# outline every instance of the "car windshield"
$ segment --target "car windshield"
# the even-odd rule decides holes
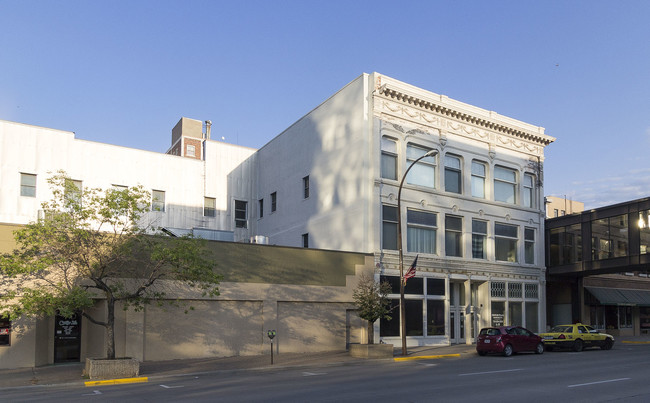
[[[571,326],[562,325],[560,326],[556,326],[551,329],[551,332],[554,333],[572,333],[573,331],[573,327]]]

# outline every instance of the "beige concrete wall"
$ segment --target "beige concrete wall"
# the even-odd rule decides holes
[[[336,303],[302,302],[278,302],[278,328],[275,342],[280,353],[287,352],[311,352],[345,350],[346,346],[346,310],[352,304]]]

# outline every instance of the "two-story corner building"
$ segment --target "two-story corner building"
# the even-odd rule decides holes
[[[103,189],[141,185],[152,193],[151,212],[145,219],[172,232],[182,232],[194,229],[208,239],[233,240],[233,221],[230,216],[232,200],[229,195],[241,194],[250,187],[244,179],[238,178],[231,183],[227,182],[229,173],[244,162],[256,150],[209,139],[209,132],[202,130],[202,121],[182,118],[172,132],[172,146],[167,154],[147,151],[76,139],[74,133],[0,120],[0,207],[0,223],[25,224],[36,219],[42,202],[50,199],[52,195],[46,180],[53,174],[63,169],[79,187],[88,188],[98,187]],[[184,150],[180,154],[181,143]]]
[[[650,334],[650,201],[649,197],[546,220],[546,251],[548,283],[547,320],[549,326],[580,321],[617,336],[638,336]]]
[[[418,88],[374,72],[358,77],[264,146],[254,155],[251,193],[248,198],[235,201],[241,233],[236,238],[263,236],[272,244],[374,253],[378,278],[388,280],[394,287],[393,301],[398,302],[399,276],[397,245],[397,220],[401,216],[406,266],[418,255],[417,276],[407,282],[407,332],[409,345],[471,342],[478,329],[483,325],[521,324],[537,332],[545,327],[545,298],[543,170],[544,147],[554,141],[543,129]],[[392,321],[378,324],[377,338],[400,345],[399,315],[394,313]],[[406,179],[401,196],[402,211],[397,211],[397,198],[400,181],[410,164],[429,150],[437,150],[437,155],[423,159],[414,166]]]

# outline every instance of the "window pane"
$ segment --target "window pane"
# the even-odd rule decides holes
[[[407,229],[407,252],[414,252],[434,254],[436,253],[436,230],[427,228],[408,226]],[[397,224],[395,224],[395,243],[397,243]],[[394,249],[398,249],[396,245]]]
[[[152,193],[152,211],[157,211],[164,212],[165,210],[165,191],[153,190]]]
[[[395,155],[393,155],[382,153],[381,158],[381,177],[383,178],[395,180],[397,179],[397,159]]]
[[[496,201],[499,201],[514,204],[515,202],[515,186],[511,184],[497,181],[495,180],[494,188],[495,193],[494,197]]]
[[[406,310],[406,336],[423,336],[423,300],[406,300],[405,306]]]
[[[247,228],[247,202],[245,201],[235,200],[235,228]]]
[[[428,157],[421,160],[410,169],[407,178],[407,183],[433,188],[435,184],[435,157]],[[430,150],[412,145],[407,145],[407,161],[408,167],[418,158],[426,154]]]
[[[459,217],[449,216],[445,216],[445,250],[447,256],[453,256],[458,257],[462,256],[462,219]]]
[[[444,301],[438,300],[427,300],[427,336],[445,335],[445,324],[444,305]]]
[[[397,234],[398,230],[397,223],[397,208],[393,206],[382,205],[382,249],[397,250]]]
[[[474,197],[481,198],[485,198],[485,179],[481,177],[472,176],[471,181],[471,186],[472,196]]]
[[[483,234],[487,234],[487,223],[486,221],[476,220],[472,220],[472,232],[477,233]]]
[[[495,223],[495,235],[498,236],[502,236],[516,238],[518,235],[517,226],[501,224]]]
[[[500,238],[496,237],[495,240],[495,257],[497,261],[517,262],[516,247],[517,241],[512,239]]]
[[[439,295],[444,296],[445,294],[445,280],[443,279],[428,278],[427,281],[427,295]]]
[[[445,156],[445,190],[448,192],[461,193],[461,166],[460,159],[456,157],[452,156]]]
[[[429,213],[415,210],[410,210],[410,208],[407,212],[407,220],[409,224],[417,224],[431,226],[437,226],[437,215],[433,213]]]
[[[31,174],[27,174],[21,173],[21,181],[20,194],[21,196],[34,197],[36,196],[36,175]]]
[[[516,174],[514,170],[509,169],[502,167],[496,166],[494,170],[495,179],[498,179],[509,182],[514,183],[516,182]]]
[[[216,215],[216,198],[204,197],[204,216],[211,217],[215,217]]]
[[[384,317],[380,319],[380,337],[400,336],[400,316],[399,299],[390,299],[391,319],[387,321]]]

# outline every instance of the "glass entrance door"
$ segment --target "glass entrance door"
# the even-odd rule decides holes
[[[465,301],[464,283],[456,283],[450,282],[450,308],[449,315],[450,337],[450,343],[457,344],[465,343],[465,308],[466,310]]]
[[[81,333],[81,319],[80,315],[74,315],[70,318],[66,318],[56,314],[55,321],[54,350],[54,363],[73,362],[80,362]]]

